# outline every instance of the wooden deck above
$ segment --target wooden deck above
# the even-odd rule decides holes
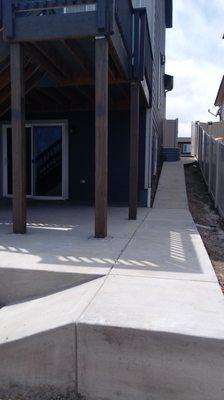
[[[35,1],[29,0],[25,1],[15,0],[0,1],[1,9],[3,40],[6,43],[19,42],[24,44],[25,51],[28,57],[32,59],[41,70],[57,81],[57,86],[86,86],[91,87],[93,82],[91,69],[94,64],[94,55],[91,51],[91,43],[96,36],[106,36],[109,41],[110,69],[109,84],[124,85],[133,80],[147,83],[147,90],[145,90],[145,99],[150,103],[153,59],[146,10],[142,9],[134,9],[130,0],[41,0]],[[68,52],[73,56],[73,72],[69,61]],[[78,63],[80,70],[76,71]]]
[[[36,112],[61,112],[65,114],[80,109],[95,110],[95,237],[104,239],[107,235],[108,161],[108,153],[109,109],[128,109],[130,113],[130,173],[129,196],[129,219],[137,219],[138,183],[140,112],[140,106],[150,107],[153,57],[146,10],[133,8],[131,0],[26,0],[0,0],[0,10],[2,25],[2,38],[0,45],[0,115],[2,119],[11,108],[13,177],[13,232],[18,233],[26,233],[26,150],[25,117]]]

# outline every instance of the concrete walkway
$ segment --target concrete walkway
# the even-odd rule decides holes
[[[187,202],[183,164],[179,163],[164,163],[154,208],[140,225],[122,255],[119,264],[115,265],[98,293],[80,319],[78,325],[78,379],[79,391],[86,395],[87,399],[158,400],[224,400],[224,308],[223,297],[210,261],[187,206]]]
[[[164,164],[153,210],[140,209],[138,222],[126,221],[126,209],[110,209],[109,228],[111,236],[105,240],[96,240],[91,237],[91,209],[83,222],[81,210],[70,219],[70,231],[46,230],[53,226],[46,215],[46,222],[37,224],[34,209],[30,223],[30,233],[25,238],[8,234],[7,218],[3,223],[3,231],[0,237],[2,246],[1,250],[0,273],[2,277],[2,303],[9,304],[0,311],[0,397],[22,394],[33,399],[42,394],[42,399],[55,395],[66,393],[67,389],[72,393],[79,393],[89,400],[224,400],[224,308],[223,297],[210,261],[188,209],[183,166],[182,162]],[[13,284],[13,290],[4,290],[4,281],[9,287]],[[20,284],[13,282],[15,270]],[[32,229],[32,225],[37,225],[40,229]],[[57,225],[66,229],[68,225]]]

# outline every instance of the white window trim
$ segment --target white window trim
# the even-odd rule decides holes
[[[33,127],[42,126],[58,126],[62,127],[62,196],[38,196],[34,195],[34,175],[32,170],[31,179],[31,195],[27,195],[27,198],[38,200],[67,200],[69,197],[69,144],[68,125],[68,121],[62,120],[57,120],[53,121],[30,121],[26,123],[26,127],[30,127],[33,132]],[[8,195],[8,179],[7,156],[7,129],[12,127],[10,123],[4,123],[2,126],[2,145],[3,157],[3,197],[8,198],[12,198],[12,195]],[[31,150],[33,153],[33,142],[32,144],[33,133],[32,132],[31,145]]]

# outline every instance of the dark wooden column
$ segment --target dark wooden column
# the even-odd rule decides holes
[[[107,235],[107,213],[108,191],[108,41],[106,37],[96,37],[95,42],[95,238],[105,238]]]
[[[11,108],[12,130],[12,154],[13,176],[13,232],[22,234],[26,232],[26,147],[25,124],[25,101],[24,78],[23,57],[23,53],[21,45],[12,43],[14,44],[10,44],[11,68]]]
[[[137,217],[138,197],[138,170],[139,148],[139,102],[140,90],[138,82],[131,82],[131,90],[130,97],[131,95],[130,118],[130,165],[129,188],[129,219],[134,221]]]

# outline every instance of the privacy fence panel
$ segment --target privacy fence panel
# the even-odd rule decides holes
[[[203,164],[203,132],[201,128],[199,127],[198,127],[197,131],[198,135],[197,133],[198,138],[197,142],[198,146],[198,151],[195,153],[198,154],[198,161],[201,168],[202,170]]]
[[[224,143],[222,144],[223,143],[219,144],[220,148],[219,165],[219,174],[218,182],[219,186],[218,195],[217,205],[220,212],[223,217],[224,217]]]
[[[194,142],[195,146],[194,153],[197,158],[198,162],[206,183],[210,192],[221,215],[224,219],[224,142],[219,142],[216,138],[204,131],[203,127],[198,123],[196,123],[193,133],[194,137]]]

